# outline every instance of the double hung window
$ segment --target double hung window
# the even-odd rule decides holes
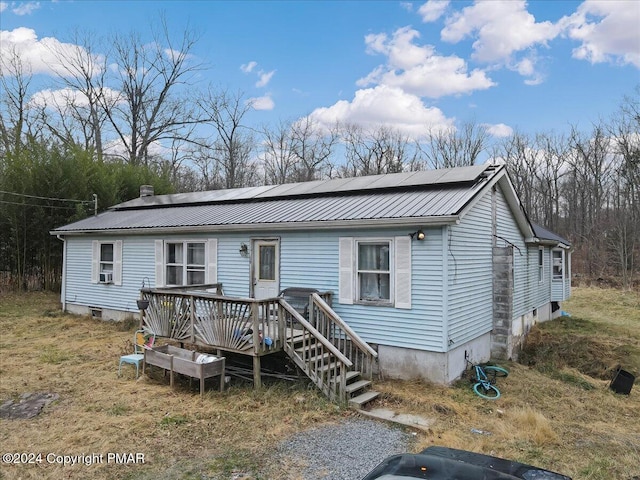
[[[205,283],[205,242],[188,242],[166,242],[166,285],[196,285]]]
[[[392,273],[391,241],[356,241],[357,249],[357,299],[361,302],[371,302],[387,304],[392,303]]]
[[[99,269],[100,273],[113,273],[114,267],[114,243],[100,243],[100,250]]]
[[[92,243],[91,283],[122,285],[122,264],[123,240],[105,241],[94,240]]]
[[[544,281],[544,247],[539,247],[538,252],[538,280],[540,283]]]
[[[339,269],[338,302],[342,304],[359,304],[374,307],[392,307],[402,309],[411,309],[412,291],[412,239],[408,234],[394,237],[340,237],[338,245],[339,253],[338,265]]]

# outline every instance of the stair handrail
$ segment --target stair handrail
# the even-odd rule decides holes
[[[314,292],[312,295],[314,302],[328,314],[335,324],[336,324],[350,336],[352,340],[359,349],[365,353],[372,356],[373,358],[377,358],[378,356],[377,352],[367,343],[348,325],[342,319],[324,300],[324,299]]]
[[[334,355],[335,355],[340,362],[345,364],[349,368],[353,366],[353,363],[338,349],[330,342],[314,327],[287,302],[283,299],[279,297],[280,305],[292,315],[295,319],[298,322],[307,330]]]
[[[292,319],[298,322],[300,328],[305,332],[305,336],[313,337],[316,342],[321,345],[321,351],[326,351],[329,355],[328,364],[323,362],[320,366],[325,365],[330,367],[323,372],[317,363],[308,361],[294,350],[293,336],[287,337],[283,346],[284,350],[315,384],[330,399],[346,405],[348,397],[346,387],[347,383],[347,370],[353,368],[353,363],[294,308],[283,299],[280,304],[283,314],[288,313]]]

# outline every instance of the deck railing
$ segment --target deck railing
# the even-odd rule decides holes
[[[374,361],[377,357],[377,353],[352,330],[318,294],[312,294],[310,298],[309,319],[309,323],[314,326],[317,331],[341,352],[352,362],[355,369],[361,372],[362,376],[370,379],[372,378]]]
[[[143,316],[144,325],[160,337],[165,337],[180,341],[207,345],[225,350],[260,355],[272,349],[282,349],[285,332],[282,322],[276,322],[280,298],[258,300],[250,298],[227,297],[213,293],[183,289],[163,289],[145,289],[141,290],[142,298],[150,302]]]

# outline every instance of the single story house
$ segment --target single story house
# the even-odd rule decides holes
[[[503,164],[465,167],[224,190],[153,196],[152,186],[141,188],[141,197],[114,206],[95,216],[56,229],[50,232],[65,243],[61,301],[66,311],[115,319],[138,315],[136,304],[142,286],[159,287],[221,283],[225,296],[261,298],[274,297],[287,287],[303,287],[333,292],[331,308],[362,339],[377,351],[378,371],[387,378],[422,378],[445,384],[459,377],[469,361],[516,357],[521,340],[532,325],[560,314],[560,303],[570,296],[571,247],[568,241],[528,220]]]

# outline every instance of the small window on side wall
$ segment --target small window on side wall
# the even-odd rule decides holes
[[[538,280],[540,283],[544,281],[544,247],[539,247],[538,252]]]
[[[92,270],[91,275],[92,283],[111,284],[122,285],[122,240],[114,241],[92,241]]]

